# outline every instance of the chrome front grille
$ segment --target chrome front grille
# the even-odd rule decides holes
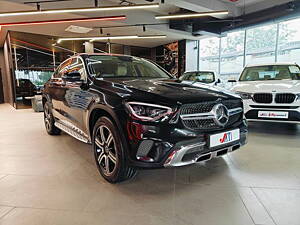
[[[191,120],[183,120],[183,125],[184,123],[185,127],[195,130],[200,129],[215,129],[219,127],[215,124],[215,123],[213,119],[195,119]]]
[[[229,120],[225,126],[228,127],[241,120],[243,111],[242,106],[242,102],[239,100],[225,100],[221,102],[207,102],[192,104],[183,105],[180,110],[180,117],[182,122],[185,127],[194,130],[211,130],[220,128],[220,126],[215,122],[214,117],[215,117],[212,111],[213,107],[217,104],[220,103],[224,105],[228,108],[229,114],[230,115]]]
[[[281,94],[276,94],[275,101],[277,103],[287,103],[289,104],[294,102],[296,98],[296,95],[295,94],[287,93],[283,93]]]
[[[273,99],[273,95],[270,93],[258,93],[253,95],[253,100],[258,103],[272,103]]]

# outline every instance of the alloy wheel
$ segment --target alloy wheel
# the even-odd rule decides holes
[[[51,114],[48,104],[45,104],[44,111],[44,120],[46,128],[48,131],[51,129]]]
[[[96,132],[95,139],[95,145],[97,157],[97,161],[101,169],[106,176],[111,176],[109,175],[113,174],[116,169],[118,160],[116,148],[115,140],[112,133],[109,128],[104,125],[100,125],[102,126],[99,126]]]

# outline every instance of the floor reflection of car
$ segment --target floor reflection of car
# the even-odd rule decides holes
[[[217,79],[215,73],[211,71],[191,71],[189,72],[185,72],[179,79],[184,82],[182,83],[197,85],[197,83],[211,85],[209,86],[214,86],[220,83],[220,79]]]
[[[16,82],[16,96],[19,97],[31,97],[35,95],[37,91],[37,89],[35,85],[28,79],[17,79]]]
[[[279,63],[274,64],[256,65],[246,67],[241,74],[238,82],[232,89],[235,93],[239,94],[243,99],[246,118],[250,121],[284,122],[291,123],[300,123],[300,69],[297,64]]]

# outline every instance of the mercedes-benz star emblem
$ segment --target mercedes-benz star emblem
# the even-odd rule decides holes
[[[212,111],[214,115],[214,120],[216,124],[223,127],[228,123],[229,119],[229,112],[226,106],[222,104],[217,104],[213,107]]]

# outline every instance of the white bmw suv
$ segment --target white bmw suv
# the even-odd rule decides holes
[[[231,90],[243,98],[245,115],[248,121],[284,122],[289,123],[300,123],[300,68],[297,64],[287,63],[278,63],[274,64],[270,64],[246,66],[241,74],[237,83]]]

